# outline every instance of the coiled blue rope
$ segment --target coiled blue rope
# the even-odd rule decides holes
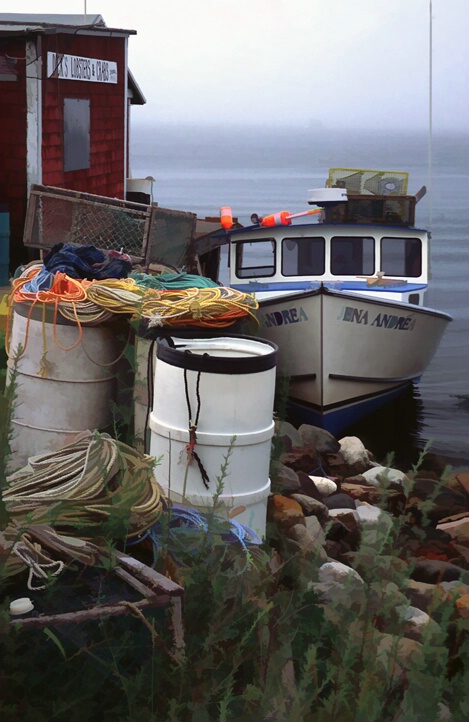
[[[172,504],[170,509],[168,530],[173,546],[186,553],[190,553],[187,544],[187,532],[193,532],[197,537],[210,531],[207,516],[198,510],[177,504]],[[262,545],[262,539],[251,529],[233,519],[225,519],[221,517],[216,517],[217,522],[224,527],[229,526],[227,530],[220,531],[216,528],[212,531],[213,535],[219,535],[221,540],[231,544],[239,543],[245,554],[249,555],[249,545]],[[147,530],[144,534],[137,539],[128,541],[129,547],[146,539],[151,541],[153,548],[153,566],[155,566],[165,540],[165,530],[159,521]]]
[[[319,459],[319,464],[316,468],[311,471],[308,472],[308,475],[314,475],[316,471],[321,471],[324,478],[331,478],[324,469],[322,464],[320,460]]]
[[[38,293],[39,291],[48,290],[51,288],[54,278],[55,274],[50,272],[44,267],[43,267],[38,274],[34,277],[23,287],[23,291],[34,293]]]

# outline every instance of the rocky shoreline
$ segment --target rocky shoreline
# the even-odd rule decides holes
[[[451,613],[444,634],[449,666],[465,636],[455,622],[469,619],[469,472],[449,472],[443,458],[425,453],[418,464],[406,473],[380,465],[357,437],[346,437],[338,440],[322,429],[306,425],[296,428],[286,422],[279,422],[277,431],[278,459],[272,463],[272,485],[275,493],[269,498],[268,519],[271,535],[283,538],[285,548],[305,559],[315,560],[314,572],[309,585],[317,594],[327,614],[340,617],[340,609],[363,611],[365,602],[375,611],[387,609],[376,629],[377,658],[385,664],[394,643],[398,673],[404,674],[410,660],[415,658],[428,636],[440,632],[441,611],[446,602],[451,605]]]

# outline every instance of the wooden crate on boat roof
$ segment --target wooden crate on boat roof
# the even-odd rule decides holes
[[[415,208],[417,200],[415,196],[407,195],[400,196],[394,195],[348,195],[347,201],[325,209],[326,222],[333,223],[362,223],[404,226],[413,226],[415,221]]]
[[[408,173],[396,171],[353,168],[331,168],[326,183],[327,188],[343,188],[347,190],[348,198],[346,203],[334,204],[326,207],[325,220],[330,223],[362,223],[408,226],[413,226],[415,219],[415,207],[421,194],[425,194],[425,189],[420,190],[418,196],[407,195],[408,179]]]

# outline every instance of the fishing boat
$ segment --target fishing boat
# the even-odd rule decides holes
[[[289,404],[296,417],[336,433],[391,400],[420,378],[434,355],[451,316],[425,305],[429,276],[429,232],[414,226],[416,204],[425,193],[424,187],[415,196],[407,195],[407,173],[353,169],[331,169],[326,187],[309,192],[308,203],[316,208],[294,215],[284,211],[263,218],[253,215],[251,226],[218,234],[219,241],[229,242],[230,286],[254,294],[259,302],[259,334],[279,346],[278,373],[289,380]]]

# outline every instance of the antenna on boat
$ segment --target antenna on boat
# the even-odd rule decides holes
[[[433,198],[432,193],[432,128],[433,124],[432,111],[433,79],[433,64],[432,60],[433,46],[432,21],[432,0],[429,0],[429,116],[428,120],[429,124],[428,155],[428,174],[429,206],[429,226],[431,229],[432,219],[432,202]]]
[[[87,22],[87,0],[84,0],[84,23],[86,26]]]

